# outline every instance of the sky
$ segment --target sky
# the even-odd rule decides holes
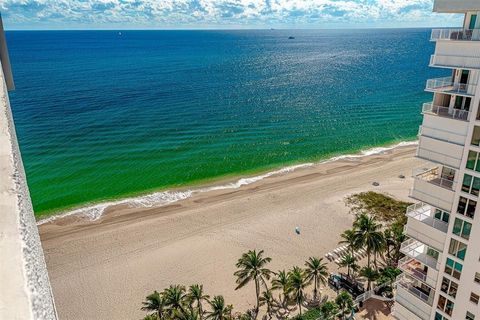
[[[23,29],[41,30],[46,29],[237,29],[260,28],[375,28],[460,26],[462,21],[459,15],[432,13],[433,0],[0,0],[0,9],[6,30]]]

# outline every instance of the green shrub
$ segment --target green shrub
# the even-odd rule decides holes
[[[364,212],[374,215],[379,220],[388,224],[398,222],[403,225],[406,221],[405,213],[407,208],[411,203],[398,200],[388,195],[371,191],[363,192],[349,196],[345,200],[346,205],[350,207],[352,212],[356,214]]]
[[[320,318],[321,314],[320,310],[318,309],[311,309],[306,312],[301,316],[297,316],[294,318],[292,319],[299,320],[316,320]]]

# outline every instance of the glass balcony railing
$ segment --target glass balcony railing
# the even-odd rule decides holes
[[[401,246],[400,251],[406,255],[417,260],[425,265],[434,269],[438,271],[439,269],[439,262],[441,255],[438,251],[434,250],[435,249],[430,250],[431,248],[425,244],[415,239],[411,238],[402,243]],[[430,252],[438,254],[438,257],[435,257],[430,254]]]
[[[480,29],[433,29],[431,35],[431,41],[445,40],[462,41],[480,41]]]
[[[433,103],[424,103],[422,107],[422,113],[427,113],[439,116],[441,117],[454,119],[459,120],[468,121],[470,116],[470,112],[466,110],[463,110],[452,108],[441,106],[434,105]]]
[[[426,86],[426,90],[429,91],[442,92],[452,94],[475,95],[476,85],[474,84],[466,84],[457,82],[453,82],[451,77],[444,77],[442,78],[428,79]]]
[[[400,269],[405,272],[417,279],[421,281],[425,282],[427,278],[427,272],[426,272],[421,268],[422,264],[415,259],[405,256],[404,258],[400,259],[398,265],[399,269]],[[417,262],[419,265],[418,267],[416,264]]]
[[[430,66],[433,67],[451,68],[462,69],[480,69],[480,57],[462,56],[458,54],[452,55],[442,55],[436,54],[431,56],[430,61]]]
[[[412,218],[436,229],[445,233],[447,232],[448,228],[448,223],[437,219],[434,216],[434,211],[435,209],[431,206],[427,204],[421,202],[409,206],[406,213],[408,217]]]
[[[424,171],[424,169],[419,169],[417,173],[415,169],[413,175],[415,179],[422,180],[433,184],[453,191],[456,187],[456,183],[453,179],[453,177],[441,175],[441,168],[435,166],[435,168]]]
[[[422,320],[429,320],[431,312],[431,307],[423,308],[417,303],[409,297],[404,295],[409,295],[409,291],[404,289],[399,285],[396,292],[395,299],[396,304],[399,304],[421,319]],[[395,314],[394,319],[410,320],[411,319],[409,315],[402,318],[397,316],[397,310],[395,310]],[[394,309],[396,308],[394,304]]]
[[[434,298],[434,294],[435,290],[431,289],[430,287],[428,291],[423,290],[417,285],[416,280],[412,278],[405,274],[403,274],[397,277],[396,286],[400,286],[419,299],[430,306],[432,306]]]

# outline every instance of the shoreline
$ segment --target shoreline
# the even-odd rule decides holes
[[[341,232],[351,227],[354,217],[344,202],[349,195],[366,191],[374,191],[391,195],[397,199],[411,202],[408,196],[413,180],[410,171],[424,162],[414,156],[416,146],[408,145],[370,154],[340,159],[296,170],[287,174],[276,174],[237,189],[221,189],[195,194],[185,200],[158,207],[130,208],[124,205],[110,207],[102,217],[94,221],[73,216],[40,225],[39,229],[50,278],[57,303],[59,316],[63,319],[87,319],[115,317],[121,319],[141,318],[144,313],[140,310],[141,302],[147,294],[174,284],[203,284],[209,295],[221,295],[239,311],[243,311],[256,303],[251,286],[235,291],[235,263],[242,253],[252,249],[264,250],[266,255],[272,258],[269,268],[275,271],[300,266],[311,256],[321,257],[338,246]],[[330,272],[338,272],[338,265],[328,262]],[[323,294],[335,294],[324,288]],[[301,234],[295,234],[295,227],[300,228]],[[71,298],[74,287],[76,299]],[[118,306],[118,301],[128,301]]]
[[[94,222],[99,219],[113,207],[122,206],[126,206],[131,209],[136,208],[149,208],[166,206],[179,201],[188,199],[195,194],[227,189],[237,189],[243,186],[257,182],[269,177],[287,174],[299,170],[341,160],[345,160],[362,158],[377,154],[381,154],[394,149],[418,145],[418,140],[408,140],[393,144],[387,144],[362,150],[353,154],[347,154],[335,156],[316,162],[312,162],[298,163],[279,167],[268,170],[260,170],[250,174],[233,174],[230,176],[216,177],[191,184],[174,188],[167,188],[144,193],[134,196],[120,197],[120,198],[84,204],[70,209],[57,211],[39,216],[37,219],[37,225],[47,224],[56,220],[60,220],[74,216],[78,216]]]

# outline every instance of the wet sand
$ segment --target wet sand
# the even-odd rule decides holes
[[[271,270],[288,269],[295,265],[302,266],[309,256],[322,256],[337,246],[342,231],[351,227],[353,217],[344,203],[345,196],[367,190],[388,193],[399,199],[408,200],[408,194],[413,182],[411,171],[423,162],[413,157],[415,146],[396,148],[383,153],[359,158],[338,160],[271,177],[237,189],[228,189],[195,194],[190,198],[165,206],[153,208],[129,208],[123,205],[109,208],[102,218],[93,222],[75,217],[59,219],[39,227],[60,319],[141,319],[145,313],[139,309],[144,297],[155,289],[160,290],[172,284],[184,284],[203,283],[208,295],[220,294],[240,312],[254,305],[254,291],[251,285],[235,292],[235,263],[242,253],[250,249],[262,249],[273,259],[270,265]],[[336,265],[330,263],[330,271],[337,271]],[[302,230],[300,236],[294,232],[297,226]],[[375,181],[381,183],[377,188],[371,184]]]

